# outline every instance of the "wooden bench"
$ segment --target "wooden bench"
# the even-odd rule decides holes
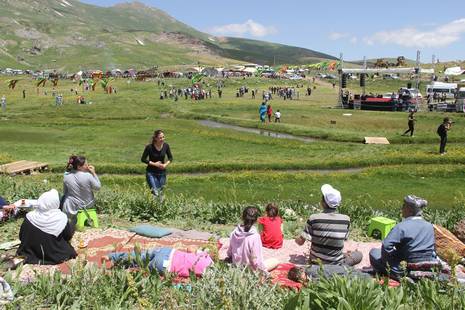
[[[0,165],[0,173],[5,174],[7,174],[13,176],[19,174],[30,174],[34,172],[34,171],[38,171],[40,172],[48,169],[48,164],[46,163],[35,162],[31,161],[21,160],[22,161],[18,161],[2,165]]]
[[[364,139],[364,143],[367,144],[390,144],[388,140],[384,137],[365,137]]]

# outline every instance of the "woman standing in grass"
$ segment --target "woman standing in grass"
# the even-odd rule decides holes
[[[166,169],[173,159],[169,144],[165,142],[165,136],[163,130],[155,130],[151,143],[146,146],[142,155],[141,161],[147,164],[146,173],[146,178],[153,195],[163,201],[162,190],[166,182]],[[165,157],[169,158],[165,163]]]

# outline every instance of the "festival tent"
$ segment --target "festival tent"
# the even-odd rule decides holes
[[[110,71],[112,76],[114,77],[118,77],[122,76],[122,71],[119,69],[113,69]]]
[[[205,68],[201,71],[201,75],[202,74],[209,77],[217,77],[222,75],[221,70],[220,72],[217,68],[207,67],[209,68]]]
[[[450,75],[457,76],[455,75],[460,75],[464,74],[465,70],[464,70],[459,67],[449,67],[451,68],[447,68],[444,73],[446,76]]]

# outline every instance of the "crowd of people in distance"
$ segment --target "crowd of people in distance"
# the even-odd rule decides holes
[[[178,101],[180,97],[184,97],[185,100],[191,99],[194,100],[212,99],[212,92],[211,88],[205,89],[200,86],[200,84],[195,84],[191,87],[179,88],[172,87],[168,90],[164,90],[160,91],[160,100],[171,99]]]

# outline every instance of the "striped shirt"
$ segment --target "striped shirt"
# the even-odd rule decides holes
[[[307,222],[305,227],[301,235],[306,240],[311,241],[310,258],[312,261],[319,259],[325,264],[340,264],[343,259],[343,252],[344,242],[348,237],[350,222],[350,218],[349,216],[337,213],[329,209],[328,212],[311,215]]]

